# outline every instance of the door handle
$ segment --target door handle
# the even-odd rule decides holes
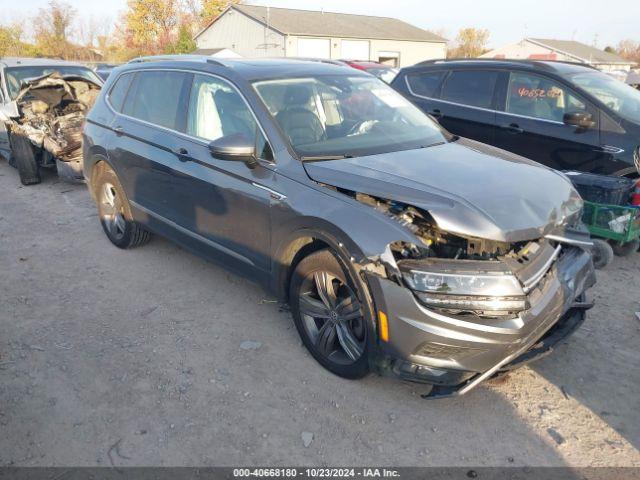
[[[435,109],[429,114],[433,117],[437,119],[439,119],[443,117],[443,115],[439,109]]]
[[[188,158],[189,151],[182,147],[175,150],[174,153],[178,158],[181,162],[186,162],[190,160],[189,156]]]
[[[113,129],[117,136],[122,136],[124,134],[124,130],[121,126],[117,126]]]
[[[511,133],[517,134],[524,133],[524,129],[520,127],[517,124],[513,123],[512,124],[506,125],[502,125],[500,128],[504,129]]]

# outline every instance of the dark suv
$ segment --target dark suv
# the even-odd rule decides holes
[[[341,376],[357,379],[372,370],[434,385],[433,395],[463,394],[487,378],[546,352],[581,323],[589,306],[583,294],[594,282],[589,237],[580,224],[582,202],[568,180],[561,174],[515,155],[450,135],[387,84],[364,72],[321,63],[281,60],[213,60],[201,56],[141,59],[113,71],[86,123],[84,135],[84,172],[106,235],[120,249],[144,244],[153,231],[253,279],[290,305],[297,329],[310,352],[324,367]]]
[[[452,133],[505,149],[559,170],[575,170],[604,174],[637,177],[640,170],[640,92],[591,67],[577,64],[548,61],[488,60],[468,60],[428,61],[402,70],[391,85],[433,117]]]

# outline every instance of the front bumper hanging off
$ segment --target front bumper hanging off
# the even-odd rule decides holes
[[[390,280],[375,278],[370,283],[377,307],[388,313],[389,342],[381,342],[378,369],[382,374],[389,374],[407,380],[434,386],[424,398],[440,398],[465,394],[487,379],[550,354],[557,344],[574,332],[585,319],[586,311],[593,306],[585,301],[585,291],[596,282],[590,253],[578,247],[566,247],[531,294],[531,307],[516,318],[507,320],[467,319],[434,311],[423,306],[409,289]]]

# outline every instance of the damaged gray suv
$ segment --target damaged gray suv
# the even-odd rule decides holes
[[[321,63],[286,60],[217,60],[194,56],[141,58],[113,71],[87,119],[84,134],[84,173],[108,239],[119,248],[139,246],[155,232],[258,282],[290,306],[298,332],[312,356],[327,369],[346,378],[359,378],[372,371],[430,385],[429,397],[464,394],[486,379],[503,373],[547,353],[581,323],[589,306],[584,293],[594,282],[589,235],[580,223],[582,201],[564,175],[517,156],[473,141],[452,136],[383,82],[365,73]]]

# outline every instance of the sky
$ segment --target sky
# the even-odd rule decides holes
[[[640,0],[609,0],[605,1],[581,0],[532,0],[524,1],[502,0],[292,0],[251,0],[246,3],[278,7],[328,11],[394,17],[404,20],[417,26],[444,34],[445,38],[453,39],[460,28],[467,27],[487,28],[491,33],[489,46],[494,47],[517,41],[526,36],[541,38],[572,39],[603,48],[609,45],[616,45],[621,39],[630,38],[640,41]],[[112,22],[117,21],[119,14],[126,6],[126,0],[65,0],[76,8],[81,16]],[[38,9],[46,5],[48,0],[0,0],[0,23],[19,21],[29,30],[28,19],[37,13]]]

